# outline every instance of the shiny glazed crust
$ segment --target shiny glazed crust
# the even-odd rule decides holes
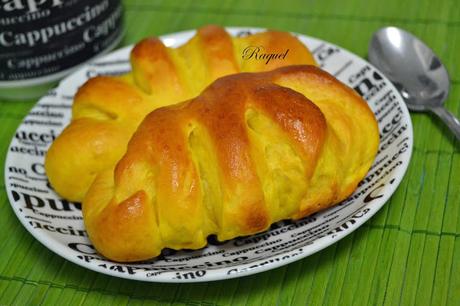
[[[240,72],[268,71],[283,66],[297,64],[316,64],[308,49],[298,39],[286,32],[270,31],[233,39],[223,28],[215,26],[206,26],[199,29],[194,37],[184,45],[176,49],[168,48],[158,38],[148,38],[138,43],[131,52],[132,73],[118,77],[101,76],[90,79],[82,86],[76,95],[72,111],[72,121],[54,142],[46,155],[45,166],[50,183],[59,195],[71,201],[82,201],[97,173],[114,165],[126,151],[127,143],[143,118],[151,111],[160,107],[177,103],[195,97],[207,86],[219,77]],[[284,58],[271,60],[267,65],[265,60],[242,59],[243,50],[249,46],[262,46],[265,53],[283,53],[289,48],[289,52]]]
[[[313,66],[302,65],[285,67],[263,73],[243,73],[220,78],[209,86],[197,97],[177,105],[160,108],[150,113],[143,121],[129,142],[127,151],[113,169],[102,171],[91,186],[83,202],[83,216],[90,239],[99,252],[110,259],[118,261],[136,261],[156,257],[164,247],[176,249],[196,249],[205,246],[209,235],[216,234],[219,240],[223,240],[264,231],[274,222],[284,219],[298,219],[338,203],[350,195],[367,172],[377,152],[379,137],[376,119],[366,103],[352,90],[327,73]]]

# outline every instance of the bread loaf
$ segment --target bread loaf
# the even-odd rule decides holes
[[[131,52],[132,72],[120,77],[101,76],[90,79],[83,85],[75,96],[72,112],[72,121],[54,142],[46,155],[45,166],[49,181],[57,193],[68,200],[81,202],[97,173],[114,165],[125,152],[128,141],[144,117],[151,111],[159,107],[173,104],[196,96],[208,85],[219,77],[240,72],[268,71],[278,67],[295,64],[315,64],[314,60],[310,52],[297,38],[286,32],[269,31],[243,37],[233,38],[222,28],[215,26],[207,26],[198,30],[195,36],[184,45],[176,49],[168,48],[158,38],[148,38],[138,43]],[[282,58],[267,60],[255,57],[243,59],[244,50],[249,47],[261,47],[265,53],[272,54],[288,53]]]
[[[159,255],[163,248],[182,249],[196,249],[206,246],[208,235],[215,234],[221,241],[266,230],[273,223],[283,219],[299,219],[340,202],[350,195],[367,172],[377,152],[379,136],[376,120],[365,101],[352,90],[327,73],[316,67],[301,65],[280,68],[270,72],[237,74],[220,78],[208,87],[197,97],[180,104],[157,109],[148,115],[131,138],[126,153],[114,168],[102,171],[91,186],[83,202],[83,213],[85,225],[92,243],[100,253],[113,260],[127,262],[148,259]]]

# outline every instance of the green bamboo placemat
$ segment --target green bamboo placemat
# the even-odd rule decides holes
[[[431,116],[423,114],[412,114],[415,141],[412,160],[404,180],[392,198],[377,215],[348,237],[312,256],[281,268],[251,276],[232,280],[194,284],[167,284],[145,283],[114,278],[87,270],[65,260],[49,251],[32,237],[17,220],[7,200],[2,173],[0,180],[0,305],[142,305],[402,305],[460,305],[460,144],[440,122]],[[455,115],[460,116],[460,58],[457,54],[460,47],[460,5],[455,1],[408,0],[374,1],[355,0],[315,1],[165,1],[125,1],[126,34],[123,44],[131,44],[148,35],[158,35],[193,28],[210,23],[232,26],[259,26],[299,32],[327,40],[366,58],[368,42],[373,32],[382,26],[393,25],[403,27],[420,37],[432,47],[447,66],[452,80],[451,92],[446,105]],[[0,159],[3,167],[8,145],[19,123],[33,105],[34,101],[15,103],[0,101]]]

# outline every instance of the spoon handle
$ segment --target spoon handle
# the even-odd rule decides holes
[[[437,107],[430,109],[438,116],[439,116],[455,135],[458,141],[460,141],[460,122],[458,118],[457,118],[450,112],[445,108],[443,107]]]

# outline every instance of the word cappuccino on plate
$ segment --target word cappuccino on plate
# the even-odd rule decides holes
[[[271,53],[265,52],[265,48],[262,46],[247,46],[243,51],[243,52],[242,56],[243,60],[248,60],[252,59],[259,60],[266,60],[264,64],[268,64],[271,60],[281,59],[285,59],[289,51],[287,48],[285,52],[277,53]]]

